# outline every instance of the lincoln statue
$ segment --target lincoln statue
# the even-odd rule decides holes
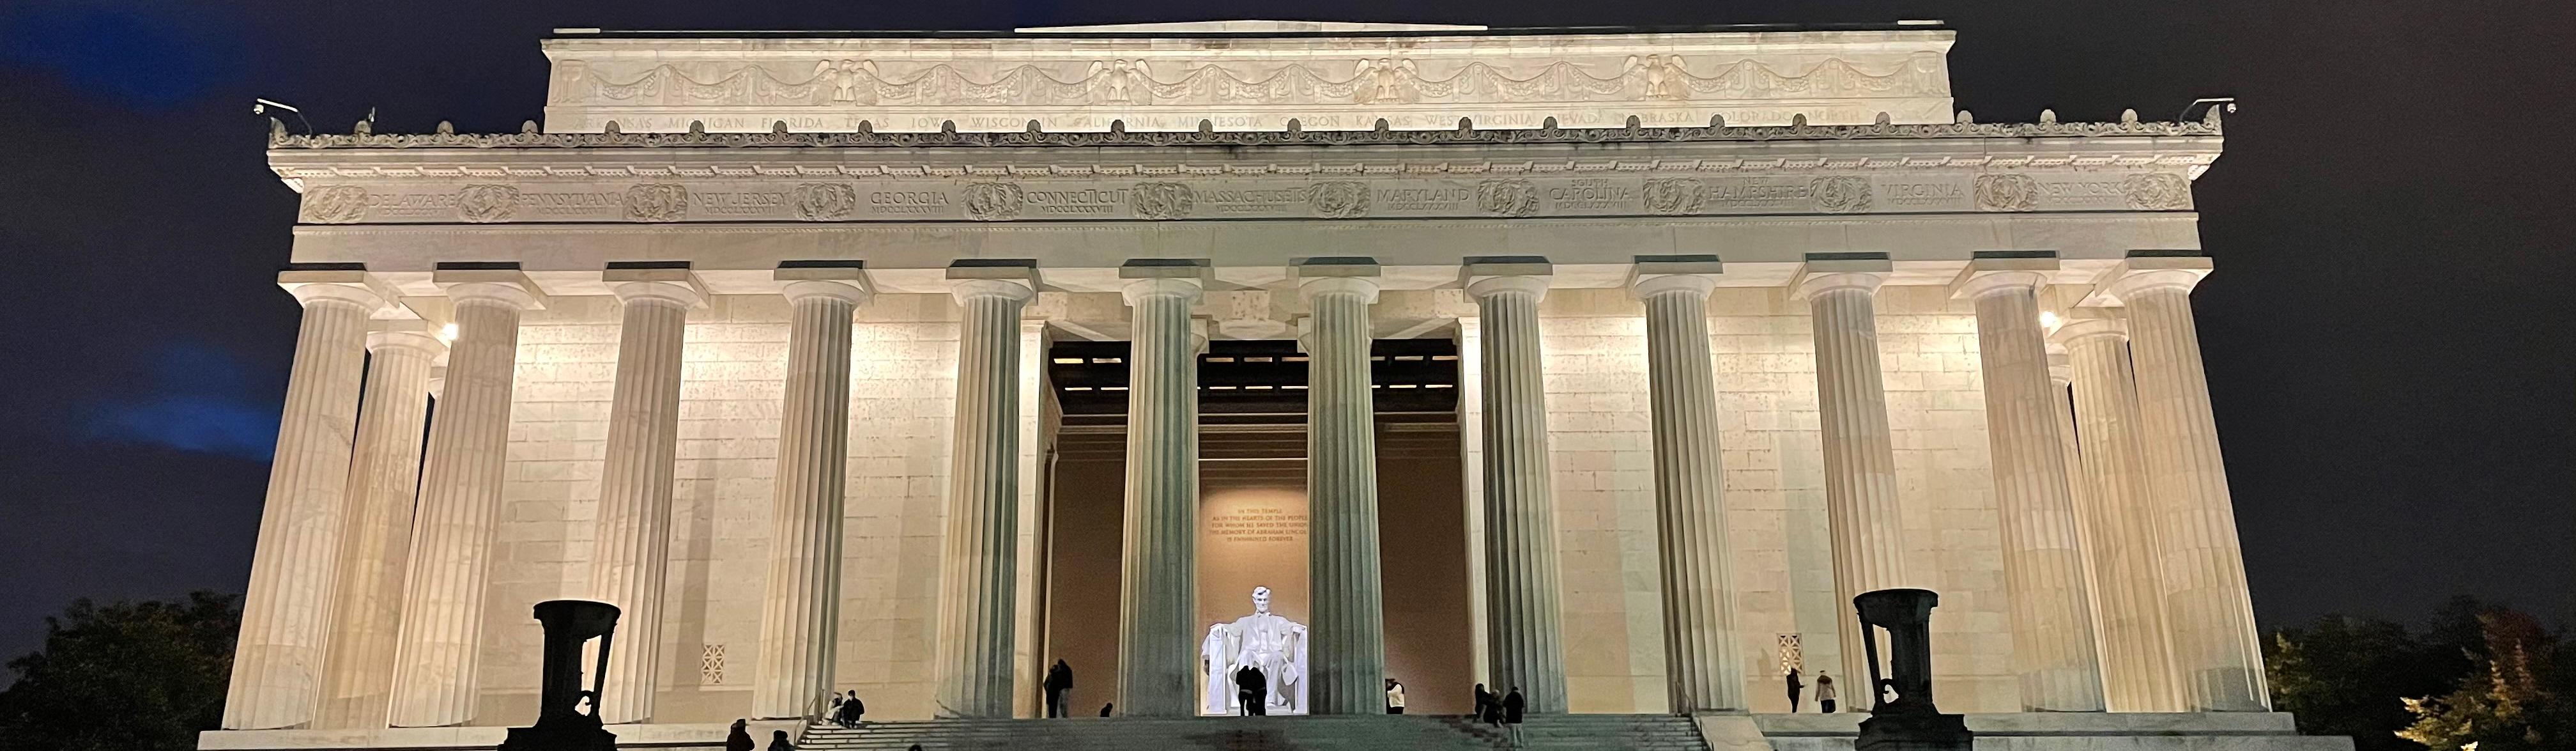
[[[1246,667],[1258,668],[1268,683],[1266,714],[1305,714],[1308,710],[1306,686],[1308,627],[1270,612],[1271,590],[1266,586],[1254,588],[1252,595],[1254,613],[1231,622],[1211,625],[1201,646],[1206,674],[1204,714],[1229,714],[1237,709],[1233,685],[1235,672]]]

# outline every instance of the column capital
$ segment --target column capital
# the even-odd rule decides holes
[[[1517,292],[1543,299],[1552,279],[1553,266],[1546,258],[1537,256],[1493,256],[1467,258],[1461,269],[1461,280],[1469,297],[1480,300],[1494,295]]]
[[[1643,255],[1635,257],[1629,280],[1629,289],[1634,298],[1641,301],[1662,294],[1685,292],[1705,296],[1714,288],[1718,275],[1723,273],[1722,263],[1717,255]]]
[[[1699,297],[1708,296],[1716,285],[1716,276],[1712,274],[1658,274],[1654,275],[1640,275],[1631,281],[1630,288],[1633,297],[1640,301],[1667,294],[1688,294]]]
[[[481,268],[482,264],[474,264],[473,268],[440,268],[433,271],[432,282],[443,289],[451,300],[460,303],[471,300],[499,302],[523,310],[545,310],[547,299],[542,289],[513,263],[507,268]]]
[[[1133,306],[1143,299],[1157,297],[1178,297],[1194,303],[1200,298],[1203,292],[1203,284],[1198,278],[1172,277],[1148,277],[1129,280],[1122,288],[1122,297],[1127,305]]]
[[[782,262],[773,272],[773,280],[782,283],[781,293],[792,303],[811,297],[824,297],[848,301],[855,305],[866,305],[875,293],[873,282],[858,261],[838,262],[829,261],[795,262]]]
[[[1982,256],[1972,259],[1950,285],[1952,299],[1971,299],[1992,294],[2025,291],[2035,294],[2047,285],[2060,266],[2058,259],[2052,253],[2045,255]]]
[[[447,343],[425,330],[397,329],[371,332],[367,337],[366,348],[371,352],[386,349],[398,349],[419,352],[434,360],[444,356],[448,349]]]
[[[1298,293],[1300,300],[1310,304],[1317,297],[1323,295],[1354,295],[1361,298],[1363,304],[1374,304],[1378,299],[1380,291],[1380,280],[1373,276],[1312,276],[1303,278],[1298,282]]]
[[[1034,296],[1038,279],[1034,261],[1010,259],[970,259],[957,262],[946,268],[946,278],[950,281],[952,294],[961,305],[978,298],[999,297],[1016,301],[1024,301]]]
[[[2052,343],[2063,346],[2071,346],[2077,342],[2099,337],[2109,337],[2117,341],[2127,341],[2128,331],[2125,321],[2115,318],[2074,318],[2065,320],[2049,338]]]
[[[2128,299],[2140,294],[2158,291],[2174,291],[2187,294],[2214,269],[2213,262],[2207,256],[2179,254],[2191,251],[2163,251],[2159,252],[2133,251],[2130,256],[2098,278],[2091,292],[2081,304],[2097,306],[2124,306]]]
[[[2068,386],[2073,381],[2071,357],[2065,345],[2054,343],[2045,345],[2046,361],[2050,380],[2052,384],[2058,387]]]
[[[602,280],[623,305],[642,301],[664,301],[691,308],[705,308],[710,295],[701,280],[686,266],[643,266],[621,267],[614,265],[602,272]]]
[[[278,284],[297,299],[301,305],[309,306],[320,300],[336,300],[350,302],[368,309],[372,315],[393,311],[400,296],[395,289],[374,275],[358,269],[292,269],[278,274]]]
[[[1893,271],[1892,263],[1885,253],[1815,253],[1808,256],[1792,283],[1792,299],[1805,299],[1840,290],[1858,290],[1865,294],[1873,294]]]

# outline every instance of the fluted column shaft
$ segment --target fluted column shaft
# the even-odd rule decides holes
[[[361,284],[297,284],[291,290],[304,306],[256,546],[222,723],[226,729],[271,729],[306,724],[315,718],[327,651],[344,519],[344,504],[363,368],[368,317],[384,301]]]
[[[1906,585],[1900,506],[1874,316],[1874,294],[1884,276],[1864,271],[1815,275],[1802,282],[1800,292],[1809,301],[1814,342],[1829,527],[1832,542],[1837,603],[1849,604],[1860,593]],[[1846,606],[1837,615],[1845,680],[1858,680],[1870,674],[1856,613]],[[1865,693],[1853,692],[1856,708],[1873,706]]]
[[[1724,502],[1718,405],[1707,317],[1707,299],[1715,280],[1705,275],[1671,275],[1642,279],[1633,291],[1645,303],[1650,400],[1669,707],[1677,714],[1744,709],[1742,649],[1737,637]]]
[[[1120,646],[1115,702],[1122,715],[1180,717],[1197,715],[1195,576],[1199,470],[1197,348],[1189,315],[1202,290],[1196,278],[1156,278],[1130,281],[1123,295],[1132,309],[1133,342],[1130,352],[1119,634]]]
[[[2014,670],[2019,678],[2024,708],[2030,711],[2102,711],[2104,706],[2085,568],[2057,418],[2060,394],[2051,386],[2036,294],[2047,278],[2035,271],[2003,271],[1963,279],[1961,292],[1974,300],[1992,466],[2001,535],[2005,585],[2011,616]]]
[[[1489,671],[1497,693],[1522,688],[1530,713],[1563,713],[1568,707],[1560,622],[1560,596],[1555,516],[1552,496],[1538,303],[1548,289],[1546,276],[1493,276],[1472,282],[1466,291],[1479,303],[1483,439],[1483,468]]]
[[[458,337],[452,342],[444,392],[429,434],[406,582],[390,721],[396,727],[458,726],[473,719],[478,698],[485,585],[504,476],[519,323],[522,310],[534,304],[535,298],[516,284],[470,282],[449,287]]]
[[[2149,271],[2129,274],[2111,285],[2127,307],[2148,473],[2155,493],[2162,557],[2162,582],[2178,675],[2190,709],[2202,711],[2267,711],[2268,695],[2229,491],[2188,294],[2199,275],[2181,271]]]
[[[2068,347],[2085,506],[2081,517],[2085,519],[2108,710],[2120,712],[2174,712],[2185,708],[2175,678],[2159,577],[2158,534],[2144,462],[2137,403],[2124,326],[2116,320],[2088,319],[2069,322],[2054,335]]]
[[[1308,491],[1311,525],[1309,565],[1312,591],[1311,711],[1316,714],[1383,714],[1386,667],[1371,366],[1372,328],[1370,308],[1380,291],[1375,279],[1352,277],[1316,277],[1301,282],[1300,291],[1310,306],[1309,367]]]
[[[613,286],[623,310],[617,366],[611,402],[590,573],[593,598],[621,608],[617,638],[602,684],[598,717],[607,723],[637,723],[651,719],[660,681],[661,644],[685,330],[689,309],[703,298],[687,284],[662,281],[633,281]]]
[[[974,278],[956,283],[954,296],[965,311],[961,321],[954,436],[940,596],[937,713],[942,717],[1005,718],[1012,716],[1014,626],[1019,449],[1020,313],[1033,291],[1025,281]]]
[[[773,506],[770,559],[765,588],[761,646],[752,712],[763,719],[797,718],[810,712],[821,693],[831,690],[837,632],[854,311],[869,298],[862,287],[837,281],[798,281],[785,287],[792,311]]]
[[[369,335],[369,359],[348,484],[348,508],[332,619],[333,631],[322,694],[323,704],[313,727],[358,729],[385,728],[393,679],[396,638],[401,615],[404,563],[409,547],[424,431],[427,423],[429,374],[446,345],[424,332],[383,332]]]

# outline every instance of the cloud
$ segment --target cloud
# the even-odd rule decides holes
[[[283,395],[268,393],[249,365],[229,352],[201,342],[181,342],[155,350],[147,377],[134,385],[148,392],[107,397],[92,405],[84,419],[86,436],[93,440],[157,445],[184,451],[263,461],[272,459]]]

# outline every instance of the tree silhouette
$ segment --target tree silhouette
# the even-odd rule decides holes
[[[61,615],[48,618],[44,647],[7,663],[18,679],[0,695],[0,751],[184,751],[195,748],[197,732],[218,726],[240,619],[235,596],[196,591],[182,601],[117,602],[99,606],[87,599],[75,600]]]

